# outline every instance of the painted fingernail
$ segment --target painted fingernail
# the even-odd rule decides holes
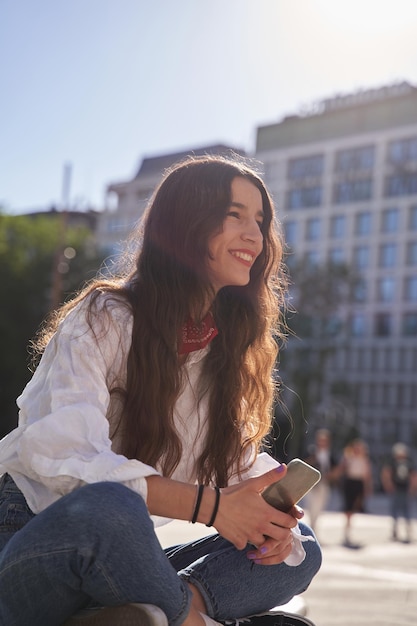
[[[255,560],[257,557],[258,556],[254,553],[250,552],[247,553],[247,558],[252,559],[250,560]]]
[[[282,473],[285,469],[285,465],[282,464],[280,465],[276,468],[276,472],[278,473]]]
[[[267,554],[265,553],[269,550],[265,547],[261,547],[260,550],[261,554]]]

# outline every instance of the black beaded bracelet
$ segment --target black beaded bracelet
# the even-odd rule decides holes
[[[198,486],[198,490],[196,502],[193,514],[191,521],[192,524],[196,523],[201,503],[203,494],[204,487],[203,483]]]
[[[214,506],[212,514],[210,521],[206,524],[207,527],[211,527],[214,523],[216,518],[219,506],[220,498],[220,490],[218,486],[214,486],[216,497]]]

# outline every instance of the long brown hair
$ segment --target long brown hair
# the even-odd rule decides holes
[[[199,398],[208,393],[208,421],[206,442],[196,468],[199,481],[206,483],[213,481],[222,486],[226,485],[234,466],[239,469],[249,446],[259,447],[270,429],[274,394],[272,371],[277,357],[277,342],[283,335],[282,311],[286,281],[282,263],[282,245],[274,216],[273,204],[263,182],[254,169],[241,159],[208,156],[188,158],[168,171],[151,199],[141,227],[131,241],[142,241],[133,266],[117,279],[95,280],[75,299],[63,307],[38,343],[40,349],[48,341],[58,322],[81,300],[90,294],[90,311],[95,305],[98,294],[105,291],[122,298],[130,305],[133,315],[132,341],[127,364],[126,388],[114,387],[110,393],[121,395],[123,408],[119,424],[123,453],[129,458],[136,458],[150,465],[161,464],[164,475],[171,476],[181,457],[181,445],[174,423],[174,406],[181,390],[182,374],[177,345],[180,329],[191,313],[198,320],[203,314],[208,299],[213,300],[212,311],[220,334],[212,341],[204,364],[199,389]],[[215,296],[207,277],[208,242],[211,235],[220,230],[231,200],[231,183],[235,177],[244,177],[258,188],[262,197],[264,217],[262,228],[264,248],[252,267],[248,285],[224,287]]]

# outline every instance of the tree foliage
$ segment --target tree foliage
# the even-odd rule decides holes
[[[101,264],[101,259],[94,254],[89,243],[90,232],[82,229],[67,228],[63,239],[59,215],[51,216],[16,216],[0,214],[0,332],[2,347],[0,354],[0,437],[16,425],[17,415],[16,399],[31,376],[29,369],[28,344],[51,308],[53,282],[56,275],[57,248],[61,245],[71,250],[71,259],[59,269],[63,270],[62,291],[62,301],[81,286],[85,280],[93,276]]]

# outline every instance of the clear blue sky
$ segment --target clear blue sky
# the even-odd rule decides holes
[[[222,142],[253,151],[257,126],[271,123],[329,96],[406,80],[417,86],[417,1],[407,0],[0,0],[0,204],[12,213],[61,203],[64,163],[72,163],[71,205],[103,207],[106,184],[132,179],[144,157]]]

